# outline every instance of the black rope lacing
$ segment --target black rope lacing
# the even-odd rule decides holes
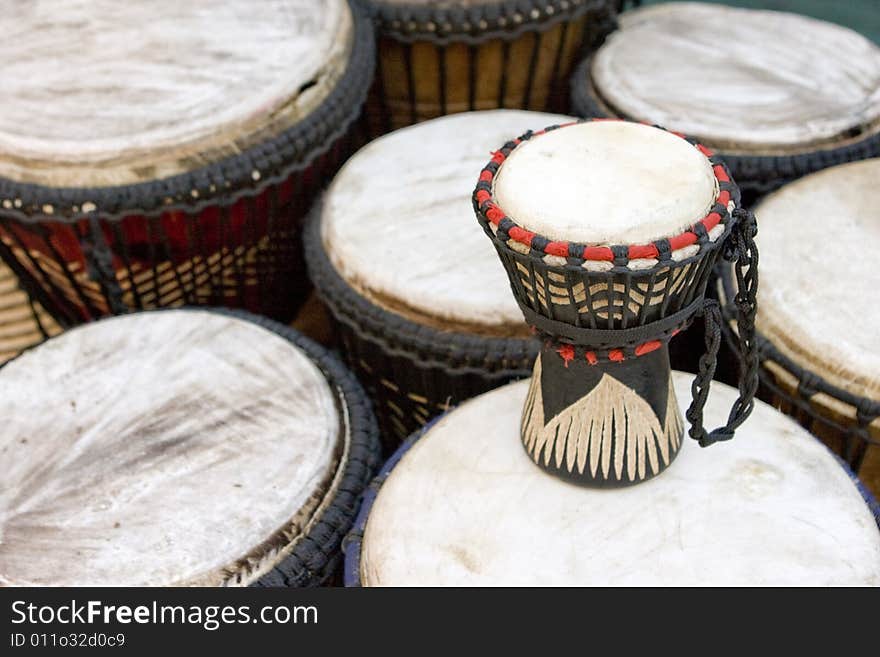
[[[703,447],[734,438],[735,431],[749,416],[753,408],[759,381],[758,376],[759,363],[755,329],[755,322],[757,306],[756,298],[758,286],[758,252],[754,239],[757,233],[757,225],[753,213],[737,207],[732,214],[736,220],[729,240],[725,246],[725,258],[733,263],[737,284],[737,291],[733,300],[736,310],[738,341],[738,357],[740,369],[739,384],[739,395],[732,408],[725,426],[707,432],[703,425],[703,411],[717,363],[717,357],[722,335],[722,317],[719,305],[715,300],[707,299],[697,314],[704,316],[706,352],[700,357],[698,374],[692,385],[693,400],[685,415],[691,426],[688,434]]]
[[[112,314],[116,315],[127,313],[129,309],[123,300],[123,293],[119,284],[113,262],[113,253],[106,240],[100,223],[96,216],[92,215],[89,219],[88,226],[88,231],[82,242],[82,250],[86,261],[89,278],[99,284]]]

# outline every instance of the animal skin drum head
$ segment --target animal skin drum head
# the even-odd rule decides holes
[[[492,247],[475,224],[470,195],[474,175],[494,148],[528,130],[574,121],[568,116],[524,111],[498,110],[457,114],[405,128],[371,142],[346,163],[325,195],[321,219],[322,243],[334,267],[349,285],[377,305],[421,323],[448,330],[459,327],[470,332],[526,332],[521,311],[510,294],[508,281]]]
[[[656,124],[694,136],[710,146],[732,152],[775,155],[848,139],[851,132],[875,128],[880,116],[880,48],[856,32],[837,25],[791,13],[734,8],[704,3],[667,3],[624,13],[620,19],[621,29],[613,33],[594,56],[589,74],[600,98],[617,115]]]
[[[654,127],[621,121],[592,121],[535,136],[515,148],[503,163],[494,179],[494,195],[498,206],[523,228],[551,239],[602,245],[645,243],[680,233],[705,216],[719,193],[711,164],[705,155],[681,137]]]
[[[529,382],[514,383],[468,401],[436,422],[405,452],[381,487],[367,518],[360,556],[360,583],[370,586],[550,585],[567,586],[880,585],[880,535],[876,521],[849,474],[818,440],[768,405],[758,401],[752,417],[731,442],[704,451],[688,440],[675,463],[657,478],[630,488],[607,490],[583,488],[547,475],[531,461],[519,441],[519,421]],[[715,381],[706,409],[707,423],[722,424],[738,391]],[[680,399],[688,398],[692,375],[673,374]]]
[[[0,583],[10,585],[117,586],[246,584],[256,580],[287,555],[326,502],[350,438],[334,391],[320,369],[296,345],[249,321],[206,311],[171,310],[122,316],[73,329],[8,363],[0,372],[0,411],[4,420],[0,446],[4,467],[4,485],[0,493]]]
[[[762,247],[759,268],[762,288],[757,327],[774,346],[795,362],[818,374],[834,385],[860,397],[880,400],[880,338],[875,323],[875,300],[880,282],[875,255],[880,249],[880,218],[874,197],[880,174],[880,158],[830,168],[803,178],[766,197],[756,209],[760,224],[758,243]]]
[[[96,187],[128,184],[179,174],[234,154],[302,120],[330,93],[343,71],[351,48],[352,16],[346,0],[272,0],[256,3],[245,0],[199,3],[164,0],[147,3],[94,0],[39,1],[6,3],[3,11],[8,30],[0,50],[4,73],[4,103],[0,118],[0,176],[16,181],[59,187]]]

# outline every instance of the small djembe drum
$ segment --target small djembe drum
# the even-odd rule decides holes
[[[578,67],[571,81],[574,112],[580,116],[619,117],[659,124],[692,135],[723,157],[742,190],[747,207],[755,198],[790,180],[828,166],[880,155],[880,48],[856,32],[837,25],[794,14],[734,8],[709,3],[665,3],[627,12],[620,17],[620,29]]]
[[[0,408],[4,421],[0,436],[5,479],[0,495],[0,585],[101,586],[242,585],[314,585],[332,576],[341,558],[340,543],[351,524],[378,457],[377,429],[362,388],[334,357],[283,325],[242,313],[179,309],[127,314],[74,328],[20,355],[0,369]]]
[[[309,290],[301,255],[301,221],[322,182],[348,154],[350,132],[368,92],[374,65],[374,40],[371,22],[345,0],[276,0],[258,3],[235,0],[202,4],[185,2],[119,3],[66,1],[15,3],[4,11],[4,20],[16,35],[0,51],[0,63],[5,71],[3,110],[0,114],[0,256],[15,266],[29,292],[64,326],[127,310],[186,305],[218,305],[244,308],[281,319],[290,319]]]
[[[876,494],[880,494],[880,345],[871,299],[875,299],[880,282],[874,256],[880,249],[880,216],[873,198],[880,175],[880,158],[834,167],[798,180],[765,197],[757,208],[761,219],[762,260],[759,269],[762,285],[762,302],[756,323],[763,389],[767,400],[791,414],[839,454]],[[728,270],[723,277],[726,299],[731,299],[738,286]],[[734,338],[737,331],[734,302],[724,308]]]
[[[880,585],[880,535],[876,503],[821,442],[784,415],[758,400],[750,421],[724,449],[700,450],[688,440],[672,469],[644,484],[610,491],[570,485],[537,469],[518,443],[520,413],[530,391],[526,381],[507,385],[465,402],[401,446],[368,489],[356,525],[345,544],[345,581],[348,586],[799,586]],[[722,422],[739,392],[717,382],[705,408],[707,421]],[[688,396],[692,377],[676,371],[672,380],[679,395]]]
[[[574,65],[586,51],[593,50],[613,27],[614,11],[610,0],[366,0],[378,22],[379,38],[378,68],[370,103],[371,131],[378,134],[421,121],[457,112],[503,108],[561,111],[568,110],[568,78]]]
[[[754,323],[756,278],[753,265],[757,255],[751,237],[754,226],[751,216],[736,207],[740,196],[724,165],[704,147],[654,126],[600,119],[524,135],[501,148],[483,170],[473,198],[478,219],[497,249],[524,317],[543,340],[522,419],[522,441],[535,463],[555,474],[589,486],[623,486],[647,480],[667,468],[681,447],[684,428],[670,374],[668,341],[698,314],[706,319],[706,349],[694,387],[694,401],[688,413],[691,436],[703,445],[730,438],[750,411],[757,380],[754,342],[747,330],[742,336],[743,372],[740,397],[724,427],[707,434],[702,425],[702,413],[720,341],[720,319],[717,303],[703,299],[709,275],[727,246],[745,286],[737,298],[743,327]]]
[[[439,118],[399,130],[374,141],[355,154],[338,173],[307,226],[305,241],[310,276],[335,319],[346,360],[371,395],[389,454],[410,434],[453,405],[514,379],[529,376],[539,347],[509,291],[508,280],[489,243],[474,227],[470,196],[473,174],[499,142],[532,126],[573,120],[564,116],[512,110],[492,110]]]

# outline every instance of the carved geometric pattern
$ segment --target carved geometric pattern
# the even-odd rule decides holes
[[[649,473],[656,476],[669,462],[679,447],[683,426],[670,376],[665,422],[661,424],[650,405],[629,387],[607,374],[603,374],[598,384],[585,396],[545,423],[541,378],[541,356],[537,360],[522,415],[522,434],[525,447],[535,462],[580,474],[588,471],[593,478],[624,480],[624,475],[629,481],[644,480]]]
[[[610,319],[622,321],[626,310],[626,320],[637,318],[644,312],[644,308],[662,305],[675,296],[687,290],[691,282],[691,276],[696,270],[692,263],[673,269],[667,267],[659,270],[652,280],[638,280],[629,287],[620,282],[607,283],[602,281],[588,286],[583,281],[570,284],[563,275],[549,271],[547,280],[537,271],[532,272],[518,261],[516,265],[520,275],[520,283],[533,308],[538,309],[538,304],[546,311],[549,303],[555,306],[575,306],[579,314],[591,314],[596,318],[606,321]]]

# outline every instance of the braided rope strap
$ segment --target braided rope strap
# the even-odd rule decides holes
[[[737,284],[737,291],[733,300],[736,310],[738,331],[739,395],[729,415],[726,425],[707,432],[703,424],[703,411],[715,371],[722,332],[722,318],[720,308],[716,300],[707,299],[698,313],[705,320],[705,353],[700,357],[698,374],[692,385],[693,400],[685,415],[691,426],[688,434],[703,447],[732,439],[736,430],[751,414],[759,382],[758,374],[759,364],[755,327],[757,307],[758,275],[758,251],[754,239],[757,233],[757,225],[753,212],[738,208],[732,213],[736,221],[729,240],[725,246],[724,258],[733,263]]]

